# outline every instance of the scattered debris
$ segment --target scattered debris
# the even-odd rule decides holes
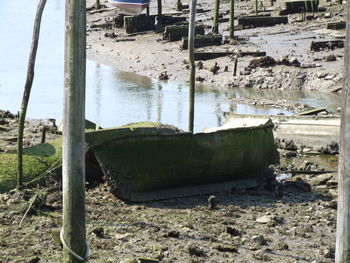
[[[328,41],[312,41],[311,43],[310,50],[313,51],[317,52],[323,50],[333,50],[337,48],[344,48],[344,40],[330,40]]]

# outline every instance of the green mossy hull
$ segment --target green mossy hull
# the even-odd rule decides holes
[[[62,148],[62,139],[57,139],[48,143],[38,145],[24,149],[23,158],[24,180],[24,184],[32,180],[44,172],[48,170],[48,168],[55,164],[55,166],[60,166],[61,162]],[[17,165],[17,152],[11,153],[0,153],[0,193],[6,192],[16,187]]]
[[[210,133],[201,133],[193,135],[189,133],[172,133],[165,129],[152,127],[144,128],[118,128],[105,131],[96,131],[86,135],[89,147],[95,156],[104,173],[113,183],[116,195],[126,200],[139,201],[138,196],[149,192],[173,188],[202,185],[221,182],[260,177],[267,167],[278,160],[278,154],[274,144],[272,129],[273,125],[271,123],[260,127],[231,129]]]

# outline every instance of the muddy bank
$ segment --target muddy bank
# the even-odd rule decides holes
[[[334,254],[337,196],[337,175],[336,170],[338,158],[336,152],[331,155],[320,155],[304,148],[299,148],[289,142],[280,144],[281,165],[269,170],[264,186],[242,190],[232,188],[229,192],[218,193],[213,196],[205,195],[134,204],[121,201],[111,194],[109,187],[104,184],[87,185],[86,195],[87,238],[90,248],[90,260],[94,262],[253,262],[334,262]],[[57,235],[62,223],[62,182],[56,177],[46,176],[46,184],[22,192],[12,191],[0,195],[0,262],[60,262],[62,255]],[[3,112],[5,121],[15,120],[15,116],[7,112]],[[23,217],[32,202],[29,213]],[[27,133],[27,139],[32,137],[31,133]],[[33,129],[41,126],[32,124]]]
[[[233,56],[229,56],[203,61],[204,69],[197,69],[197,81],[205,84],[222,87],[239,87],[269,89],[285,89],[331,91],[337,90],[342,87],[343,48],[325,49],[318,51],[311,50],[311,43],[326,40],[343,39],[345,35],[344,29],[338,30],[325,29],[328,22],[342,20],[344,10],[342,6],[335,5],[331,2],[321,2],[322,11],[307,15],[307,21],[301,21],[301,14],[288,15],[289,23],[267,27],[252,28],[237,31],[235,40],[219,46],[197,49],[204,51],[222,51],[234,53],[262,51],[275,60],[284,61],[298,61],[299,64],[287,63],[280,65],[261,65],[255,68],[248,67],[255,57],[251,56],[238,57],[237,75],[233,77],[234,65]],[[162,32],[149,31],[139,34],[127,34],[123,28],[113,28],[113,20],[119,12],[118,10],[106,11],[97,13],[92,11],[88,12],[88,21],[87,52],[89,58],[111,65],[117,69],[136,73],[153,78],[170,79],[168,80],[188,81],[188,66],[185,60],[188,56],[188,52],[180,48],[180,41],[170,42],[163,40]],[[212,9],[209,2],[200,2],[198,8],[203,11],[197,13],[197,21],[204,24],[206,33],[211,32],[212,18]],[[251,13],[251,5],[247,2],[236,2],[237,16]],[[272,8],[266,0],[263,4],[267,10],[266,14],[277,15],[282,6],[278,1]],[[163,13],[175,13],[176,1],[170,1],[163,5]],[[219,31],[225,38],[228,34],[228,22],[222,22]],[[224,18],[228,17],[228,3],[222,3],[220,11]],[[156,15],[156,3],[152,1],[150,13]],[[214,72],[210,69],[217,63],[218,69]],[[188,16],[188,11],[176,15],[181,16]],[[93,1],[89,0],[88,6],[92,5]],[[106,6],[109,7],[109,3],[105,2]]]

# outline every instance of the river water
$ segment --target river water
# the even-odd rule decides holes
[[[111,127],[138,121],[156,121],[175,125],[182,129],[187,130],[188,114],[188,87],[186,83],[166,82],[160,82],[135,74],[117,71],[107,66],[88,60],[87,64],[86,111],[86,118],[97,123],[102,127]],[[35,14],[38,0],[0,0],[0,27],[2,34],[0,45],[0,109],[7,109],[13,112],[17,112],[21,102],[25,80]],[[62,118],[63,104],[64,8],[64,0],[48,0],[43,17],[34,80],[27,115],[34,118],[56,118],[59,122]],[[195,105],[195,131],[199,131],[208,126],[217,126],[224,122],[223,112],[231,112],[249,114],[275,114],[279,113],[292,114],[288,111],[273,109],[263,109],[243,104],[231,103],[228,98],[247,98],[285,99],[296,102],[308,104],[315,107],[328,106],[334,109],[340,104],[339,94],[331,94],[277,91],[272,90],[260,91],[249,89],[233,89],[223,92],[208,91],[204,89],[198,88]]]

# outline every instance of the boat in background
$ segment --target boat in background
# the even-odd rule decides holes
[[[139,14],[150,5],[150,0],[109,0],[109,1],[113,6],[117,7],[123,11],[129,14]]]

